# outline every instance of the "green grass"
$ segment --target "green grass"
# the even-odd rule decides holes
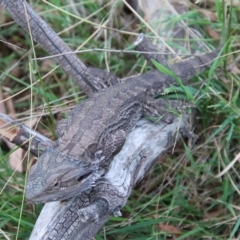
[[[112,218],[108,221],[103,230],[98,233],[95,239],[160,239],[212,239],[216,240],[231,239],[240,239],[240,204],[240,192],[239,159],[234,165],[222,175],[217,177],[220,172],[226,168],[240,152],[240,101],[239,97],[240,83],[238,52],[240,40],[239,33],[240,26],[239,21],[240,5],[228,8],[229,22],[223,14],[225,8],[219,0],[207,7],[207,13],[217,13],[218,20],[212,22],[201,14],[197,7],[193,5],[190,11],[181,16],[188,24],[197,28],[204,36],[203,41],[214,47],[218,46],[218,42],[209,36],[206,27],[220,33],[223,40],[225,56],[214,63],[210,70],[200,76],[207,81],[199,86],[194,85],[183,89],[178,88],[179,96],[186,95],[192,99],[198,110],[195,132],[199,138],[193,147],[189,148],[187,142],[178,144],[173,155],[170,151],[142,181],[133,192],[122,212],[122,217]],[[8,104],[13,104],[15,116],[19,121],[38,117],[37,130],[50,138],[54,138],[55,121],[62,118],[62,110],[65,114],[69,108],[84,99],[78,88],[66,75],[61,69],[57,68],[54,72],[50,72],[56,64],[53,59],[38,61],[37,66],[31,61],[33,57],[30,37],[19,27],[15,23],[5,24],[12,20],[9,16],[1,26],[1,35],[4,41],[14,44],[22,48],[15,50],[0,41],[0,77],[1,85],[5,98],[11,97]],[[67,1],[61,0],[50,1],[57,7],[61,7],[61,11],[52,7],[41,1],[36,1],[33,5],[36,10],[53,28],[74,50],[84,43],[84,48],[103,48],[126,49],[132,48],[132,43],[135,39],[134,34],[139,32],[150,33],[148,27],[143,23],[127,26],[129,22],[123,12],[122,3],[112,4],[99,11],[101,5],[95,1],[82,1],[74,7],[69,7]],[[10,151],[6,144],[2,140],[0,156],[0,187],[1,191],[0,200],[0,239],[28,239],[42,206],[29,204],[24,201],[25,173],[14,173],[9,167],[8,162]],[[124,77],[140,72],[144,64],[144,60],[136,55],[92,51],[78,55],[86,64],[104,69],[109,69],[120,77]],[[93,33],[97,31],[96,24],[102,24],[106,22],[108,29],[102,30],[85,42]],[[40,47],[36,46],[35,50],[38,57],[48,56]],[[168,231],[174,227],[182,233],[173,235]],[[43,80],[35,85],[31,84],[30,78],[34,82],[40,78]],[[89,19],[78,24],[81,20],[87,18],[90,14],[94,14]],[[173,24],[180,20],[176,17],[171,20]],[[235,62],[232,72],[227,68]],[[11,109],[5,102],[6,109]],[[128,31],[124,34],[119,30]],[[24,166],[28,165],[25,158]],[[199,7],[204,11],[204,5]],[[171,46],[175,44],[168,41]],[[51,108],[51,113],[47,105]]]

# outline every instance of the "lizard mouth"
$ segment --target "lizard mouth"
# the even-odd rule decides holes
[[[66,178],[65,180],[61,179],[60,181],[56,181],[53,186],[45,190],[45,192],[44,197],[38,195],[36,198],[28,199],[31,201],[29,202],[42,203],[54,201],[58,201],[65,200],[78,195],[87,190],[95,186],[95,181],[97,180],[97,176],[92,171],[80,176],[74,176],[70,178]]]
[[[42,203],[65,200],[75,196],[77,196],[83,192],[90,189],[95,186],[95,185],[97,181],[102,175],[101,170],[100,172],[96,172],[92,170],[83,174],[84,173],[74,172],[70,171],[63,175],[61,179],[56,176],[52,176],[56,180],[51,180],[54,182],[53,183],[42,191],[41,194],[33,194],[32,192],[28,191],[26,195],[26,197],[29,202]]]
[[[69,177],[69,174],[72,172],[67,173],[60,181],[58,186],[56,187],[59,188],[62,190],[66,190],[67,187],[67,189],[76,188],[81,188],[85,186],[87,186],[91,187],[91,185],[95,183],[95,174],[93,174],[93,170],[82,175],[76,174],[75,177],[73,173],[71,177]]]

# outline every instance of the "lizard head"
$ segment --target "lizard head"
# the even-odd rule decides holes
[[[30,202],[39,203],[43,203],[47,202],[64,200],[77,195],[90,188],[94,186],[97,179],[100,179],[102,171],[98,171],[98,166],[96,165],[85,164],[78,160],[72,159],[66,156],[65,156],[53,149],[48,149],[43,153],[35,164],[31,168],[29,172],[26,187],[26,199]]]

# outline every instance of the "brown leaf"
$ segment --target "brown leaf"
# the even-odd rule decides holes
[[[9,157],[9,165],[12,170],[19,172],[23,172],[22,157],[23,159],[23,150],[20,148],[18,148],[18,149],[11,153]],[[8,145],[10,149],[12,149],[16,147],[16,145],[9,142],[6,144]]]
[[[204,28],[205,30],[211,38],[218,40],[222,39],[221,38],[219,34],[214,30],[210,27],[206,27]]]
[[[216,217],[222,214],[224,214],[222,209],[220,209],[215,211],[209,212],[207,212],[206,216],[207,215],[203,220],[204,221],[209,221],[215,219],[216,219]]]
[[[181,233],[180,229],[172,225],[171,225],[160,223],[159,226],[162,231],[172,234],[179,236],[181,235]]]
[[[236,65],[236,63],[233,67],[232,65],[231,72],[235,74],[240,74],[240,70]]]
[[[41,73],[42,72],[47,72],[51,70],[54,65],[54,61],[51,59],[47,59],[43,60],[40,66]]]
[[[213,22],[217,22],[218,20],[216,13],[208,10],[206,9],[200,8],[196,10],[200,11],[199,12]]]
[[[9,165],[11,169],[15,171],[22,172],[24,171],[23,162],[23,158],[25,154],[25,151],[20,148],[19,148],[15,150],[9,155]],[[5,106],[8,106],[7,107],[8,111],[8,115],[10,115],[12,117],[16,116],[15,115],[14,105],[12,99],[13,98],[7,98],[9,99],[1,104],[0,105],[1,110],[2,108],[2,112],[6,112]],[[36,118],[31,121],[27,121],[25,124],[29,127],[33,127],[36,123],[39,120]],[[11,150],[16,148],[16,145],[8,141],[3,138],[6,143],[10,149]],[[15,136],[15,131],[9,131],[9,134],[11,134],[13,139]],[[2,99],[2,96],[0,93],[0,103]],[[6,97],[8,97],[7,94]]]

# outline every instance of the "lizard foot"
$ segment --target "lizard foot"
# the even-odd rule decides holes
[[[95,222],[97,225],[99,222],[99,215],[101,215],[108,212],[109,208],[109,202],[104,198],[100,198],[97,198],[93,203],[88,206],[77,211],[77,213],[80,218],[82,222]]]
[[[121,211],[119,210],[121,210],[121,206],[116,207],[113,211],[112,214],[114,217],[121,217],[122,215]]]

